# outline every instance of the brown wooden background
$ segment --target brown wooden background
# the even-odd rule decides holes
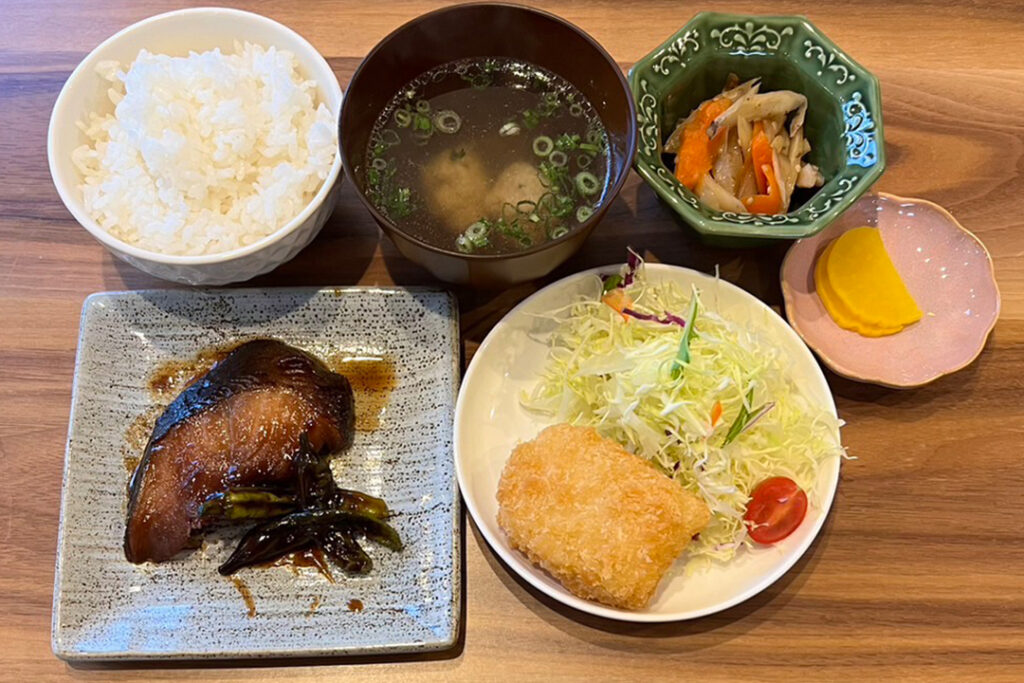
[[[919,390],[899,392],[828,377],[847,425],[842,438],[856,460],[845,463],[836,503],[820,538],[790,573],[763,594],[724,613],[693,622],[655,626],[624,625],[575,614],[519,583],[494,557],[469,521],[466,525],[466,629],[456,651],[414,660],[242,663],[186,668],[74,668],[54,658],[49,645],[53,568],[62,466],[80,305],[89,292],[167,286],[115,260],[70,218],[50,183],[45,154],[45,130],[54,99],[72,68],[98,42],[127,24],[182,4],[157,0],[0,0],[0,680],[29,681],[64,676],[97,680],[320,678],[478,680],[515,678],[820,680],[838,678],[932,678],[1024,680],[1024,537],[1021,530],[1024,459],[1024,4],[1018,0],[794,2],[537,2],[590,31],[626,68],[703,8],[739,12],[803,13],[882,80],[888,167],[877,189],[941,202],[984,241],[992,253],[1003,298],[1002,316],[984,354],[972,367]],[[654,259],[708,271],[720,263],[723,275],[774,304],[781,302],[777,274],[784,246],[748,252],[702,248],[634,174],[606,219],[579,254],[550,278],[620,260],[627,243],[646,250]],[[432,278],[397,255],[346,186],[335,214],[311,248],[254,285],[424,284]],[[241,5],[290,25],[328,57],[344,87],[364,54],[391,29],[436,5],[419,0],[385,2],[267,1]],[[544,283],[534,283],[496,294],[459,291],[467,356],[508,308]]]

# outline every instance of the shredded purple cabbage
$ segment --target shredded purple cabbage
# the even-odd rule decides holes
[[[639,320],[654,322],[664,325],[676,325],[685,329],[686,325],[686,321],[682,318],[673,314],[667,312],[662,316],[657,316],[653,314],[645,313],[628,308],[623,308],[622,313]]]
[[[617,273],[600,276],[604,295],[614,289],[623,289],[633,285],[638,269],[643,263],[642,257],[630,247],[627,247],[626,273]],[[674,325],[686,329],[686,320],[666,311],[663,316],[640,312],[630,308],[622,308],[622,314],[639,320],[653,322],[664,325]]]
[[[620,289],[628,287],[633,284],[638,269],[643,262],[641,256],[631,248],[627,246],[627,255],[626,270],[625,274],[617,273],[606,275],[602,275],[601,279],[604,293],[616,288]]]
[[[627,246],[627,271],[625,275],[621,286],[626,287],[632,285],[637,271],[642,262],[640,255],[631,248]]]

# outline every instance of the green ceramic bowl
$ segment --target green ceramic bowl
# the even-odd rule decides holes
[[[628,75],[638,113],[638,148],[633,167],[675,211],[708,242],[726,246],[742,246],[770,239],[794,239],[816,234],[853,204],[880,176],[885,166],[880,91],[877,79],[838,48],[807,19],[797,16],[746,16],[705,12],[697,15],[673,36],[635,64]],[[760,75],[763,91],[787,89],[802,93],[809,99],[805,133],[813,148],[807,158],[821,169],[826,184],[814,190],[796,190],[788,214],[752,215],[709,210],[674,178],[672,156],[663,156],[663,143],[677,122],[705,100],[720,92],[730,71],[743,81]]]

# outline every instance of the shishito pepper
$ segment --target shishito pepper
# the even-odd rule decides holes
[[[200,517],[204,519],[220,519],[230,521],[250,519],[263,519],[281,516],[298,509],[298,502],[293,496],[280,494],[270,490],[250,488],[238,488],[212,494],[205,500],[200,509]]]
[[[333,531],[325,536],[322,547],[326,553],[346,574],[355,575],[366,575],[372,568],[372,560],[359,544],[350,530],[345,529]]]
[[[337,488],[331,472],[329,459],[313,451],[305,434],[300,439],[300,448],[293,458],[296,467],[295,490],[290,492],[256,489],[229,490],[210,496],[203,506],[202,517],[234,521],[249,519],[268,520],[248,531],[227,561],[217,569],[221,574],[228,575],[246,566],[271,562],[291,553],[317,548],[323,549],[346,573],[366,574],[373,564],[355,539],[363,537],[397,551],[403,547],[397,532],[384,521],[391,515],[387,505],[382,499],[361,492]]]
[[[306,510],[290,514],[259,525],[248,531],[228,560],[218,568],[219,574],[229,575],[244,567],[273,561],[285,555],[318,546],[329,546],[331,556],[338,555],[354,554],[349,543],[338,543],[334,535],[340,532],[348,532],[353,544],[356,533],[395,551],[402,550],[402,543],[397,532],[385,522],[368,515],[356,514],[335,509],[321,510]],[[344,570],[347,563],[342,562]]]

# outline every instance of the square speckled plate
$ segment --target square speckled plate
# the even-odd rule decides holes
[[[452,457],[452,423],[459,373],[457,303],[444,291],[417,289],[345,288],[148,291],[95,294],[86,299],[83,309],[64,474],[55,582],[52,643],[55,654],[68,660],[171,659],[383,654],[452,648],[458,635],[461,594],[459,504]],[[394,360],[396,381],[377,430],[356,433],[354,445],[336,464],[335,473],[341,485],[384,497],[396,514],[392,521],[407,546],[398,554],[366,543],[375,566],[368,577],[348,578],[337,571],[334,585],[310,568],[242,569],[237,575],[251,592],[256,612],[252,617],[237,585],[215,571],[237,541],[237,532],[206,542],[202,548],[162,564],[131,565],[122,550],[128,473],[124,460],[129,429],[156,404],[147,386],[156,368],[168,362],[190,360],[202,351],[254,337],[274,337],[323,357],[385,355]]]

